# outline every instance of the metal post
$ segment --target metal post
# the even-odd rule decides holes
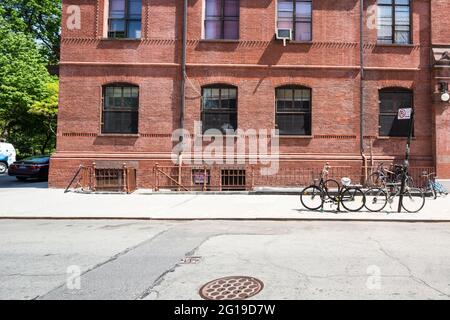
[[[96,192],[96,164],[97,163],[93,162],[92,167],[92,191]]]
[[[414,124],[414,116],[415,112],[414,108],[411,108],[411,113],[409,129],[409,133],[407,142],[405,159],[404,164],[402,171],[402,177],[400,195],[399,199],[398,212],[401,212],[403,200],[403,194],[405,190],[406,184],[406,180],[409,167],[410,151],[412,138],[413,134]]]
[[[255,169],[253,164],[251,167],[251,186],[250,191],[253,191],[254,189],[255,179],[255,175],[254,173]]]
[[[364,44],[364,29],[365,31],[364,20],[365,15],[364,6],[364,0],[360,0],[360,151],[363,161],[363,165],[366,166],[366,160],[364,140],[365,130],[365,99],[364,95],[365,87],[365,67]],[[367,179],[367,174],[368,173],[364,172],[365,180]]]
[[[127,177],[127,170],[126,163],[123,163],[123,188],[122,188],[125,193],[129,193]]]
[[[182,34],[182,41],[181,64],[181,85],[180,92],[181,98],[180,121],[180,125],[181,129],[184,129],[185,106],[186,100],[185,93],[186,71],[186,66],[187,58],[186,60],[187,52],[186,54],[187,40],[187,31],[188,9],[188,0],[184,0],[183,7],[183,11]],[[183,138],[184,140],[184,135]]]
[[[207,181],[208,177],[207,167],[208,166],[204,165],[204,175],[203,180],[204,178],[203,185],[203,192],[207,191],[206,190]]]
[[[181,191],[182,179],[182,161],[183,161],[182,157],[182,153],[181,152],[179,156],[178,171],[178,191]]]
[[[156,163],[154,167],[154,176],[155,190],[156,192],[159,191],[159,186],[158,175],[159,177],[158,172],[158,163]]]

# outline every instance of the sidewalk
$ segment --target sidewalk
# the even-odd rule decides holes
[[[423,221],[450,222],[450,197],[440,198],[436,200],[428,199],[423,210],[419,213],[397,213],[395,203],[391,212],[371,213],[366,211],[355,213],[331,211],[328,204],[324,212],[312,212],[304,210],[301,205],[298,195],[258,195],[234,194],[228,195],[206,194],[158,194],[143,190],[131,195],[119,194],[84,194],[70,193],[64,194],[63,190],[40,188],[0,188],[0,218],[11,218],[100,219],[194,219],[225,219],[236,220],[240,219],[287,220],[339,220],[410,221],[419,222]]]

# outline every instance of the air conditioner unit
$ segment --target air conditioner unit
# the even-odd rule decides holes
[[[284,47],[285,45],[286,47],[286,42],[292,40],[292,29],[281,28],[277,28],[276,31],[276,39],[279,40],[283,40]]]

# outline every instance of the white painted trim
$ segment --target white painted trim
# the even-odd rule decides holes
[[[107,38],[108,36],[108,29],[109,11],[109,0],[105,0],[104,3],[103,20],[103,31],[102,36],[103,38]]]

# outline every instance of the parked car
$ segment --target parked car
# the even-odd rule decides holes
[[[9,143],[1,142],[0,143],[0,174],[2,174],[6,172],[11,164],[16,161],[16,151],[13,145]]]
[[[50,156],[34,156],[15,162],[9,166],[8,174],[11,176],[15,176],[18,180],[23,181],[30,178],[31,179],[48,180],[49,166]]]
[[[6,172],[8,168],[8,156],[1,154],[0,155],[0,174],[2,174]]]

